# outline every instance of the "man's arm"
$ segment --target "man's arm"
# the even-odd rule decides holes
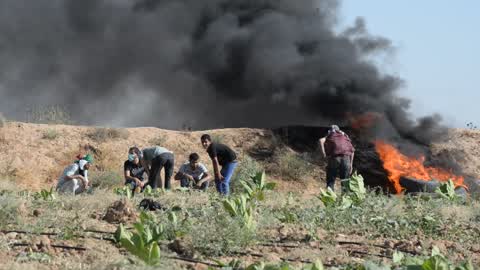
[[[125,180],[129,180],[133,181],[137,183],[137,185],[143,186],[144,183],[138,178],[134,177],[130,175],[130,171],[129,170],[125,170],[124,172],[125,178]]]
[[[145,174],[146,172],[147,176],[150,176],[150,166],[149,168],[150,163],[147,161],[143,159],[142,158],[140,162],[142,166],[145,170]]]
[[[322,155],[325,159],[326,157],[325,146],[324,146],[326,139],[324,136],[323,138],[319,139],[320,148],[322,153]]]
[[[353,164],[354,154],[355,152],[353,151],[350,157],[350,170],[349,174],[351,175],[353,171]]]
[[[220,164],[219,166],[218,158],[216,156],[212,158],[212,163],[214,171],[215,178],[221,180],[221,181],[225,179],[224,178],[221,174],[219,168]]]
[[[204,173],[200,181],[198,181],[196,185],[199,187],[204,183],[207,182],[211,181],[213,177],[209,174],[208,173]]]

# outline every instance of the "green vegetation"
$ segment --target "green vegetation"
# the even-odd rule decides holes
[[[299,181],[304,179],[310,174],[312,170],[312,166],[308,162],[297,155],[297,154],[286,151],[280,151],[282,152],[275,157],[275,162],[277,166],[273,169],[273,173],[277,175],[281,175],[285,179],[295,181]]]
[[[44,131],[43,131],[42,135],[42,139],[50,140],[54,140],[58,138],[60,135],[60,134],[57,130],[53,129],[48,129]]]
[[[41,199],[45,201],[51,201],[56,199],[55,192],[53,188],[53,187],[49,190],[47,190],[43,189],[39,192],[34,193],[33,197],[37,200]]]
[[[124,200],[129,194],[124,187],[113,189],[113,185],[99,187],[91,194],[68,196],[57,194],[52,200],[53,190],[33,192],[15,190],[13,185],[0,186],[0,230],[32,231],[32,235],[0,234],[0,249],[19,256],[6,257],[6,261],[18,264],[7,268],[14,269],[34,268],[38,264],[65,268],[82,269],[71,263],[81,263],[84,259],[101,260],[100,269],[186,269],[191,266],[178,258],[210,263],[228,269],[413,269],[469,270],[480,261],[477,252],[480,212],[479,202],[469,199],[462,201],[445,199],[444,197],[388,196],[365,189],[361,175],[354,174],[346,186],[346,193],[337,194],[330,190],[322,191],[318,197],[292,192],[276,192],[264,173],[248,171],[235,193],[228,197],[219,196],[214,192],[160,192],[149,190]],[[117,211],[126,218],[110,225],[103,218],[107,208],[123,199],[125,208]],[[63,250],[59,248],[52,252],[37,240],[45,232],[54,233],[47,238],[53,244],[87,248],[87,251]],[[162,210],[143,212],[137,207],[143,198],[151,198],[162,204]],[[111,231],[112,226],[117,228],[115,234],[94,232],[98,231]],[[14,246],[15,242],[28,245],[27,250]],[[218,261],[232,261],[225,265]]]

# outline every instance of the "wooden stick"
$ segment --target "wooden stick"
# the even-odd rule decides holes
[[[53,244],[49,246],[56,248],[69,249],[75,250],[86,251],[87,249],[88,248],[82,247],[69,246],[63,245],[57,245]],[[32,244],[20,243],[14,243],[10,245],[14,246],[12,247],[23,246],[29,246]]]
[[[194,259],[186,258],[175,256],[168,256],[167,258],[171,259],[184,261],[192,263],[196,263],[205,265],[215,267],[222,267],[221,265],[213,263],[207,262],[202,261]]]

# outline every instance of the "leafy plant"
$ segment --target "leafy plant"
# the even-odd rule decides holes
[[[49,189],[51,190],[47,190],[43,189],[39,192],[34,193],[33,197],[37,200],[42,199],[45,201],[51,201],[56,199],[55,192],[53,188],[53,187]]]
[[[127,231],[122,223],[120,225],[115,233],[115,238],[118,243],[128,251],[139,258],[147,264],[152,266],[160,262],[160,249],[157,242],[162,239],[164,231],[162,225],[157,223],[152,215],[145,212],[142,212],[140,216],[140,222],[138,222],[133,225],[135,231]]]
[[[235,198],[228,198],[223,201],[223,205],[225,210],[229,213],[231,217],[241,217],[242,220],[245,227],[249,229],[253,229],[254,225],[254,206],[248,199],[248,195],[243,194]]]
[[[321,200],[326,207],[330,207],[335,205],[337,200],[337,196],[335,192],[328,187],[326,192],[322,189],[320,189],[320,194],[318,198]]]
[[[121,196],[125,196],[127,199],[131,199],[133,197],[133,193],[130,185],[124,185],[126,186],[116,188],[114,189],[114,193]]]
[[[270,182],[271,183],[266,183],[265,178],[266,178],[265,173],[263,170],[262,172],[258,172],[255,176],[251,177],[251,181],[242,181],[241,184],[244,188],[244,192],[248,195],[248,199],[250,200],[254,199],[256,200],[263,201],[265,198],[265,191],[274,189],[276,185],[276,183]]]
[[[449,181],[445,183],[440,185],[435,191],[435,193],[439,194],[442,197],[449,200],[454,201],[459,197],[455,192],[455,186],[452,180],[450,179]]]
[[[348,185],[347,186],[350,197],[354,203],[358,203],[363,201],[365,199],[366,195],[366,190],[364,184],[364,180],[362,176],[356,172],[355,171],[348,181]]]

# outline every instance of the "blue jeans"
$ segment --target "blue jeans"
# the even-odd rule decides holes
[[[220,179],[215,179],[216,188],[219,193],[223,195],[229,195],[229,188],[231,179],[236,168],[238,164],[237,162],[230,162],[232,163],[228,163],[223,166],[220,172],[224,179],[223,181],[218,180]]]

